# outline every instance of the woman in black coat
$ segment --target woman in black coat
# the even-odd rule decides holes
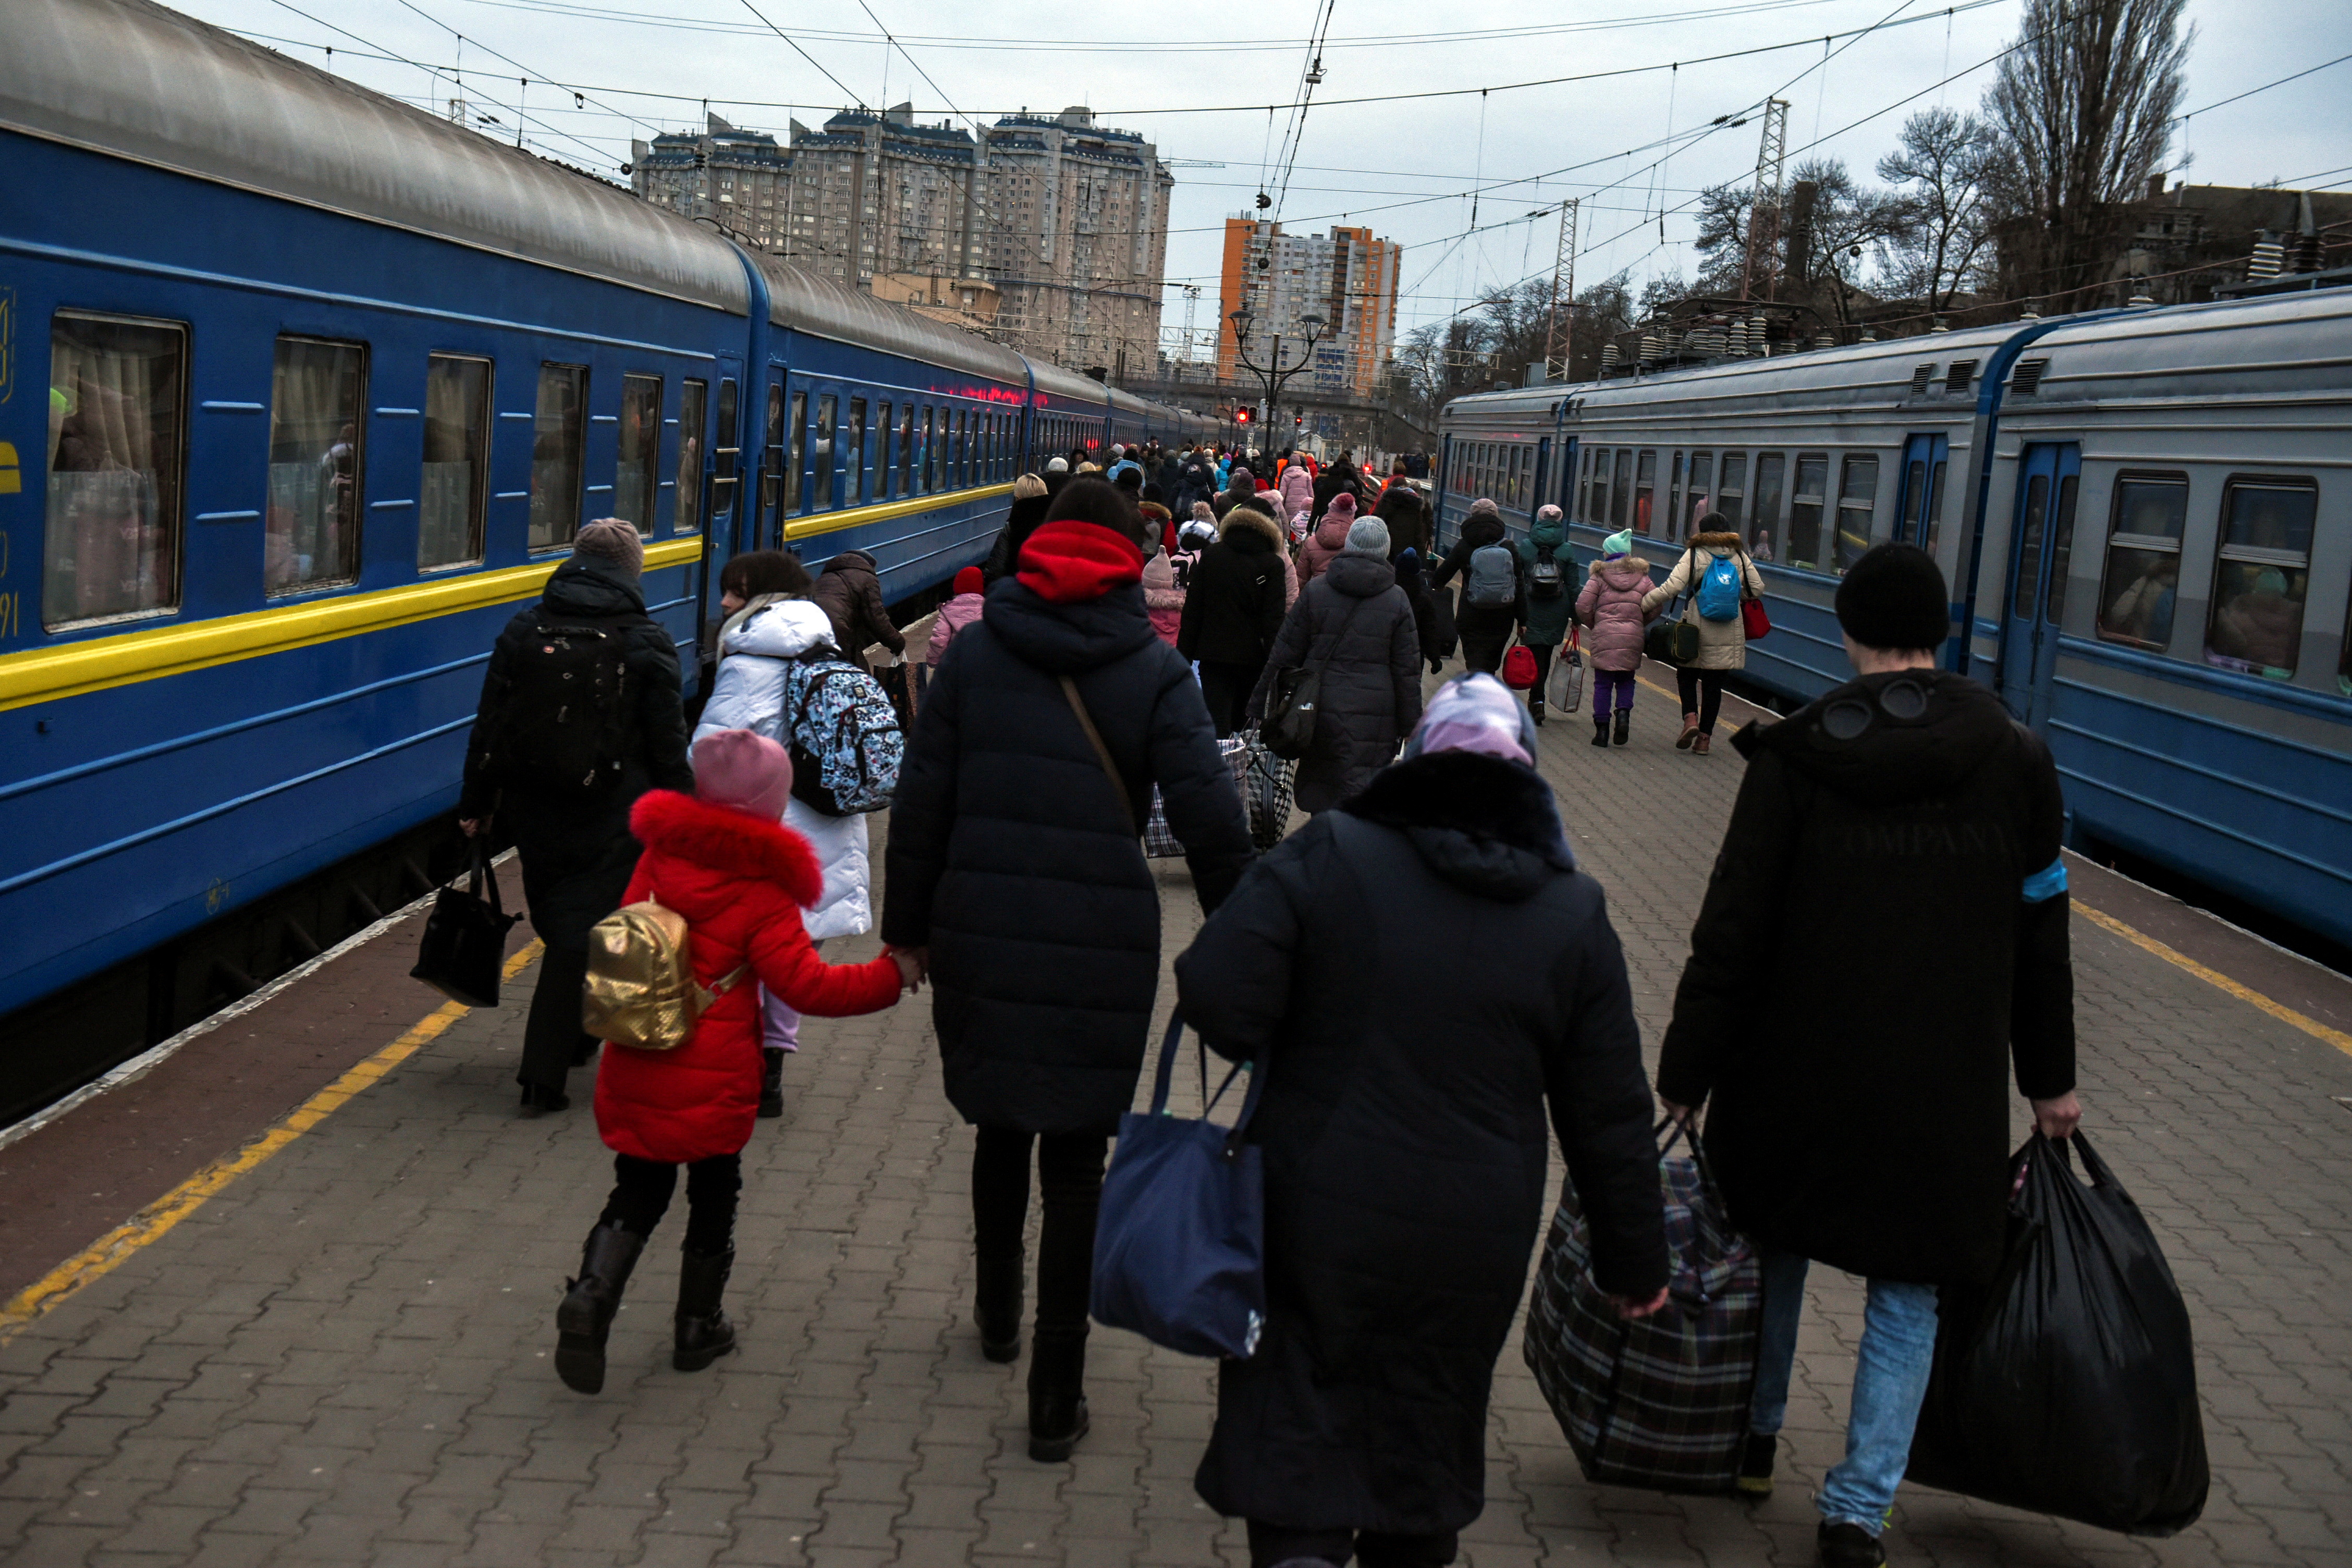
[[[1023,473],[1014,481],[1013,500],[1009,506],[1006,523],[997,537],[982,567],[985,579],[990,584],[1013,572],[1022,545],[1044,520],[1050,500],[1045,480],[1035,474]]]
[[[1297,805],[1309,814],[1321,813],[1354,795],[1390,763],[1421,715],[1420,637],[1409,597],[1387,562],[1388,536],[1377,519],[1356,521],[1339,555],[1303,590],[1285,621],[1248,705],[1251,721],[1259,722],[1280,671],[1303,666],[1321,668],[1313,739],[1298,763],[1295,789]]]
[[[1018,1356],[1031,1149],[1034,1142],[1044,1202],[1035,1348],[1029,1382],[1030,1454],[1040,1460],[1066,1458],[1088,1425],[1082,1384],[1094,1226],[1108,1140],[1133,1100],[1159,974],[1160,892],[1138,841],[1155,783],[1204,907],[1213,910],[1252,859],[1248,823],[1186,663],[1153,631],[1143,600],[1132,510],[1111,485],[1083,477],[1068,483],[1023,551],[1015,575],[991,589],[982,618],[956,636],[932,678],[904,761],[891,814],[883,939],[928,963],[949,1100],[979,1130],[972,1179],[982,1348],[993,1360]]]
[[[1597,883],[1575,870],[1549,787],[1532,767],[1532,723],[1499,681],[1475,674],[1448,684],[1432,702],[1406,755],[1361,794],[1294,835],[1262,859],[1175,964],[1182,1015],[1222,1056],[1255,1061],[1267,1077],[1249,1138],[1264,1149],[1267,1318],[1255,1355],[1220,1363],[1217,1418],[1195,1488],[1219,1513],[1249,1519],[1254,1568],[1296,1560],[1436,1566],[1453,1560],[1454,1534],[1482,1512],[1487,1393],[1547,1209],[1547,1153],[1556,1132],[1591,1225],[1595,1279],[1630,1315],[1655,1310],[1668,1273],[1655,1147],[1626,969]]]
[[[639,579],[644,546],[632,524],[604,518],[582,529],[570,559],[555,569],[539,602],[515,614],[494,644],[467,752],[458,817],[468,836],[488,829],[495,815],[520,852],[526,908],[546,950],[529,1016],[517,1079],[526,1111],[565,1110],[568,1070],[587,1059],[597,1042],[581,1028],[580,995],[585,980],[589,929],[618,906],[642,849],[630,829],[630,811],[638,796],[654,788],[692,792],[677,648],[670,633],[648,616]],[[531,701],[525,650],[543,626],[601,630],[619,641],[623,664],[620,700],[628,710],[604,777],[585,793],[544,778],[520,736],[517,703]]]
[[[1485,545],[1507,542],[1507,531],[1495,501],[1483,498],[1475,501],[1463,522],[1455,542],[1445,553],[1433,574],[1432,590],[1443,589],[1457,573],[1465,574],[1465,595],[1456,611],[1455,625],[1465,663],[1469,670],[1496,671],[1517,624],[1517,601],[1498,606],[1468,604],[1466,574],[1472,554]]]
[[[1183,658],[1200,664],[1200,685],[1218,738],[1227,737],[1247,723],[1246,709],[1288,610],[1284,559],[1286,539],[1274,518],[1254,506],[1236,506],[1223,514],[1218,542],[1204,551],[1191,571],[1176,647]]]

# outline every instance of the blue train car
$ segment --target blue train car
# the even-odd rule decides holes
[[[487,653],[499,626],[538,591],[586,519],[619,516],[645,533],[648,607],[679,644],[689,682],[723,559],[749,547],[870,552],[891,599],[917,596],[987,552],[1018,472],[1045,452],[1181,429],[1185,417],[739,247],[606,182],[507,147],[142,0],[23,0],[0,63],[0,1120],[74,1086],[431,884]],[[194,964],[173,956],[373,854],[398,875],[270,919],[274,929]],[[113,1006],[100,1024],[52,1013],[77,985]]]

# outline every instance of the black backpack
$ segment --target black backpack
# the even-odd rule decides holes
[[[489,773],[501,786],[548,795],[584,797],[618,780],[625,762],[635,692],[626,669],[626,637],[633,626],[651,622],[634,617],[617,622],[538,621],[509,661],[489,749]]]
[[[1527,593],[1530,600],[1556,600],[1565,596],[1566,587],[1565,571],[1549,547],[1537,547],[1536,558],[1528,569]]]

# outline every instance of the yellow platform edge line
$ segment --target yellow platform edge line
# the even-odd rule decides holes
[[[74,1257],[62,1263],[0,1307],[0,1346],[8,1343],[26,1326],[161,1237],[239,1177],[253,1171],[374,1083],[471,1010],[459,1003],[446,1003],[309,1099],[289,1117],[236,1153],[208,1164]],[[543,943],[535,939],[504,962],[503,979],[510,981],[542,952]]]
[[[2284,1023],[2352,1057],[2352,1035],[2330,1026],[2275,1001],[2198,962],[2127,924],[2075,899],[2070,900],[2073,910],[2098,926]]]

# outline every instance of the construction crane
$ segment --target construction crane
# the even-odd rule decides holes
[[[1766,106],[1748,225],[1748,247],[1742,273],[1740,299],[1748,300],[1754,287],[1767,301],[1774,296],[1779,277],[1788,101],[1774,98]]]
[[[1574,311],[1574,265],[1580,198],[1572,197],[1562,201],[1552,284],[1545,364],[1545,380],[1568,381]]]
[[[1162,167],[1172,168],[1223,169],[1227,166],[1224,163],[1201,160],[1163,158],[1159,160]]]

